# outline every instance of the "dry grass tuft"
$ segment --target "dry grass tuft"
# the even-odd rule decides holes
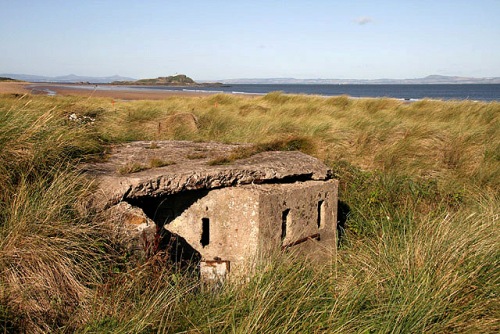
[[[314,142],[310,139],[305,137],[291,136],[287,138],[274,140],[269,142],[239,148],[235,150],[228,156],[217,157],[209,161],[207,165],[217,165],[228,164],[236,160],[250,157],[261,152],[274,151],[300,151],[311,154],[315,150]]]
[[[163,167],[175,164],[177,162],[173,161],[167,161],[157,158],[151,158],[149,161],[149,167],[152,168],[156,168]]]
[[[139,172],[148,169],[148,166],[135,162],[130,162],[118,168],[118,173],[122,175],[130,174]]]

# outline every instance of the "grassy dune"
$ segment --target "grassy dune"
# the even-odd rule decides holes
[[[499,285],[500,139],[500,104],[463,101],[440,102],[426,100],[408,104],[392,99],[350,99],[344,96],[328,98],[274,93],[252,98],[223,95],[191,98],[175,97],[160,101],[126,101],[113,103],[108,99],[66,97],[0,96],[0,322],[6,331],[102,333],[198,332],[271,333],[276,332],[401,333],[416,332],[449,333],[459,332],[488,333],[500,331]],[[340,200],[350,209],[340,250],[324,267],[313,267],[287,253],[260,262],[260,270],[245,284],[228,283],[218,294],[200,289],[197,280],[154,257],[141,266],[128,263],[113,232],[84,201],[94,185],[74,170],[78,162],[104,158],[107,144],[135,140],[163,140],[167,139],[254,143],[254,147],[240,156],[263,150],[300,150],[326,161],[340,181]]]

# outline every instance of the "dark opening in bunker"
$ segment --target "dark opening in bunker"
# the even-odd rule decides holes
[[[285,240],[287,232],[287,226],[289,222],[289,219],[290,209],[287,209],[282,212],[281,231],[281,242],[283,243],[284,239]]]
[[[345,202],[341,201],[338,201],[337,222],[337,238],[338,246],[340,247],[343,241],[345,233],[346,224],[348,219],[349,219],[351,210],[350,206]]]
[[[202,231],[201,238],[200,242],[203,247],[209,245],[210,241],[210,222],[209,218],[202,218]]]
[[[317,211],[317,225],[318,229],[324,228],[323,227],[324,222],[325,218],[324,205],[324,200],[320,200],[319,202],[318,200]]]
[[[141,208],[147,216],[153,220],[160,228],[169,223],[179,216],[187,209],[192,206],[195,202],[204,197],[208,194],[208,190],[204,189],[205,190],[192,190],[170,195],[155,197],[144,197],[127,199],[127,202],[134,206]]]

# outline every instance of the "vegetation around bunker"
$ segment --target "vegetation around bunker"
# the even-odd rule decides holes
[[[327,330],[333,332],[498,332],[498,224],[500,177],[500,103],[421,101],[408,104],[392,99],[350,99],[346,97],[324,98],[273,93],[262,97],[249,98],[224,95],[197,98],[173,97],[160,101],[116,101],[81,97],[5,96],[0,97],[0,267],[0,321],[6,330],[37,332],[60,331],[65,332],[176,332],[190,330],[205,332],[274,332],[283,331],[310,332]],[[337,256],[325,267],[312,267],[286,254],[264,260],[246,285],[228,284],[216,295],[199,290],[196,279],[173,268],[158,255],[139,265],[130,262],[121,249],[113,228],[102,224],[98,212],[93,212],[84,202],[94,188],[92,181],[82,177],[77,168],[83,162],[106,161],[108,145],[136,140],[186,140],[264,145],[275,142],[285,142],[290,138],[301,138],[298,148],[327,162],[340,182],[340,198],[350,209],[345,226],[345,237]],[[95,118],[95,122],[74,122],[68,117],[73,114]],[[193,116],[171,117],[180,114]]]

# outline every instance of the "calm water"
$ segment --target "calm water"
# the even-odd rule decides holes
[[[388,97],[413,100],[426,98],[450,100],[452,99],[465,100],[500,101],[500,84],[467,84],[447,85],[443,84],[423,85],[346,85],[280,84],[273,85],[259,84],[234,84],[227,87],[220,87],[196,89],[176,87],[141,86],[136,89],[161,89],[173,91],[177,90],[194,91],[223,92],[241,94],[264,94],[274,91],[282,91],[286,93],[307,94],[312,94],[328,96],[347,95],[354,97]]]

